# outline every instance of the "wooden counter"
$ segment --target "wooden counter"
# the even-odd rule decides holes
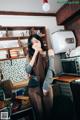
[[[80,80],[80,76],[68,75],[60,75],[62,76],[54,77],[53,79],[64,82],[71,82],[75,80]]]
[[[13,85],[12,89],[14,90],[17,89],[22,88],[28,85],[29,80],[23,80],[19,82],[14,82]]]

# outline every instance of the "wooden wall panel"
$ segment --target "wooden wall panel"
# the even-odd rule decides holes
[[[63,23],[67,21],[65,20],[67,20],[75,14],[76,14],[76,11],[77,13],[80,9],[80,4],[66,4],[56,13],[57,21],[58,25],[63,24],[65,24]]]

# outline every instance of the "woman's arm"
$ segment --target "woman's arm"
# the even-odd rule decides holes
[[[53,49],[49,49],[48,51],[49,61],[49,68],[48,69],[52,70],[54,73],[54,53]]]
[[[38,53],[38,51],[35,51],[33,56],[29,64],[30,64],[31,67],[33,67],[36,57]]]
[[[43,89],[48,90],[49,86],[52,82],[53,81],[54,69],[54,53],[52,49],[51,48],[48,52],[49,58],[49,65],[46,76],[44,81],[43,88]]]

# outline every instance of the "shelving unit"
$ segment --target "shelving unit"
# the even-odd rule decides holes
[[[29,36],[20,36],[14,37],[16,36],[12,37],[0,37],[0,40],[4,41],[7,40],[12,40],[15,39],[13,40],[19,39],[23,39],[21,40],[28,39]]]
[[[36,32],[36,34],[40,35],[40,37],[41,37],[45,47],[45,51],[47,48],[47,41],[46,32],[46,28],[43,26],[3,26],[5,27],[1,26],[0,29],[0,43],[1,41],[0,45],[1,43],[0,48],[0,61],[7,60],[17,59],[21,58],[25,58],[27,53],[27,52],[24,51],[29,49],[27,49],[27,41],[29,37],[29,33],[32,27],[33,28],[34,28]],[[24,43],[24,45],[21,45],[20,42]],[[15,45],[13,45],[13,41],[15,41]],[[7,48],[6,43],[9,44]],[[12,41],[12,45],[11,43]],[[6,55],[3,55],[4,54]],[[12,55],[13,54],[15,55]]]

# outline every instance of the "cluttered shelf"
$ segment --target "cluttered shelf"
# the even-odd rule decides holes
[[[13,40],[20,39],[25,39],[29,37],[30,35],[30,31],[31,29],[35,29],[35,31],[34,32],[39,35],[41,36],[39,37],[46,37],[46,31],[44,26],[3,26],[1,27],[0,28],[0,40],[6,40],[15,39]]]
[[[46,30],[44,26],[0,26],[0,61],[8,60],[17,59],[25,58],[27,54],[28,46],[27,41],[28,43],[28,39],[30,35],[30,30],[33,29],[34,29],[35,34],[38,34],[42,39],[45,49],[47,49],[48,48],[47,43]]]
[[[25,47],[14,47],[12,48],[4,48],[0,49],[0,61],[4,60],[8,60],[17,59],[26,58],[27,52],[27,48]]]

